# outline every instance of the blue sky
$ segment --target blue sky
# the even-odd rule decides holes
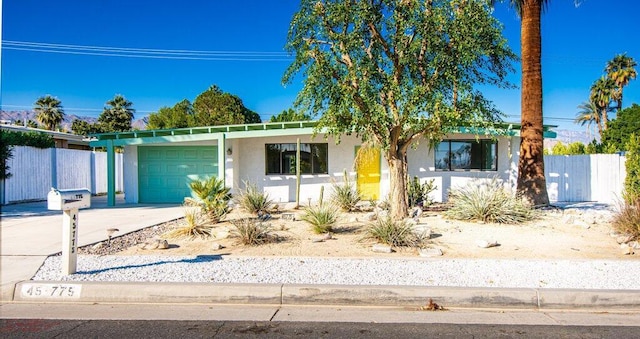
[[[210,60],[160,59],[52,53],[7,49],[10,44],[2,44],[2,109],[7,110],[29,110],[39,96],[50,94],[60,98],[67,113],[85,116],[98,116],[106,101],[121,93],[134,103],[137,119],[164,106],[171,106],[183,99],[192,100],[214,83],[227,92],[238,95],[249,108],[259,113],[264,121],[290,106],[301,86],[298,82],[284,87],[280,80],[291,60],[283,53],[289,22],[299,3],[291,0],[235,1],[194,0],[182,2],[166,1],[152,2],[137,0],[50,1],[28,0],[4,0],[3,5],[2,40],[10,41],[89,46],[170,50],[252,52],[244,55],[206,56]],[[581,0],[577,8],[573,0],[552,0],[543,16],[543,83],[545,124],[559,125],[563,129],[585,130],[572,122],[580,102],[587,100],[591,84],[602,75],[606,62],[619,53],[626,53],[640,62],[640,39],[636,22],[640,7],[637,0]],[[520,107],[520,91],[486,88],[485,93],[507,116],[506,121],[519,121]],[[520,21],[514,11],[499,2],[496,6],[495,15],[504,25],[504,34],[514,51],[520,53]],[[624,91],[624,107],[640,102],[640,80],[634,80]],[[520,85],[520,65],[516,64],[516,71],[509,80]]]

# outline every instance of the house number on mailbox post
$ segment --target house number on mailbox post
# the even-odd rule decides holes
[[[63,210],[62,231],[62,274],[67,275],[76,273],[78,237],[78,222],[79,214],[78,210],[82,208],[89,208],[91,195],[90,191],[86,189],[78,189],[62,190],[52,189],[48,195],[48,209],[53,210]]]

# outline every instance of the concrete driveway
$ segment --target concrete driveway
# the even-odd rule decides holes
[[[62,211],[48,211],[46,201],[2,206],[0,233],[0,272],[1,294],[2,300],[8,300],[17,282],[31,279],[47,256],[60,252],[62,247]],[[107,228],[116,228],[120,231],[115,235],[121,235],[183,217],[184,213],[181,205],[175,204],[125,204],[122,196],[117,197],[116,206],[107,207],[106,196],[92,197],[91,208],[80,210],[78,221],[78,245],[82,246],[107,240]]]

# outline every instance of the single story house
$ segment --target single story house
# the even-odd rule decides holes
[[[27,133],[32,132],[50,135],[55,143],[55,148],[71,149],[86,150],[90,150],[89,143],[84,136],[68,133],[28,127],[8,124],[0,124],[0,129],[8,131]]]
[[[342,136],[339,143],[321,131],[314,135],[315,121],[299,122],[269,123],[138,131],[98,134],[89,144],[93,147],[105,147],[107,151],[108,201],[110,205],[115,204],[115,147],[124,147],[124,190],[126,203],[180,203],[191,194],[188,183],[192,180],[213,176],[224,178],[226,186],[231,187],[232,193],[244,189],[244,182],[250,182],[268,194],[276,202],[294,202],[296,197],[296,156],[297,140],[300,139],[300,153],[301,179],[300,202],[318,201],[321,185],[328,196],[333,182],[342,182],[345,171],[363,191],[367,199],[383,200],[389,192],[389,173],[387,164],[379,150],[370,151],[355,167],[356,153],[362,142],[356,136]],[[423,182],[434,178],[437,188],[432,197],[435,201],[445,201],[448,189],[474,178],[497,178],[514,188],[516,182],[520,125],[499,125],[503,132],[492,136],[483,131],[472,131],[462,127],[435,147],[430,147],[425,140],[409,150],[407,156],[409,176],[418,178]],[[545,137],[554,138],[555,133],[545,126]]]

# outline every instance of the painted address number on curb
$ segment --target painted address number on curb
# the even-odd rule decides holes
[[[23,284],[21,290],[21,296],[24,298],[59,298],[63,299],[70,298],[75,299],[80,297],[82,284],[33,284]]]

